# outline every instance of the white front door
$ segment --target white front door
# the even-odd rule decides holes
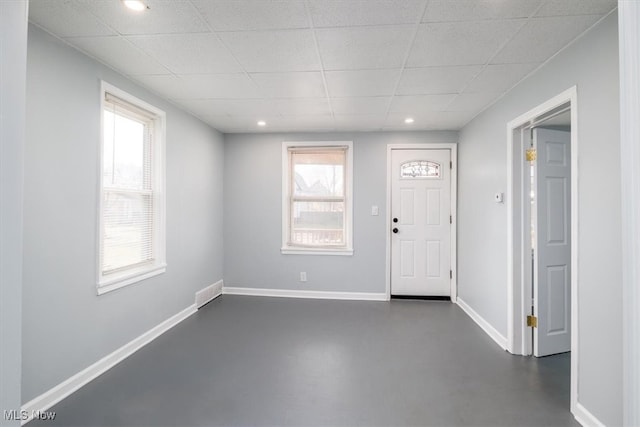
[[[565,131],[542,129],[534,129],[534,142],[537,152],[534,171],[535,198],[534,221],[535,229],[534,266],[534,313],[537,318],[537,326],[534,330],[534,355],[537,357],[571,351],[571,210],[570,133]]]
[[[391,149],[391,222],[389,226],[391,233],[391,295],[428,296],[451,296],[451,151],[447,149]]]

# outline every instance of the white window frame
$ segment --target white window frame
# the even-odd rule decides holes
[[[282,145],[282,242],[281,253],[287,255],[335,255],[349,256],[353,254],[353,141],[316,141],[288,142],[284,141]],[[345,189],[345,246],[337,248],[325,247],[307,247],[289,245],[289,239],[291,211],[290,192],[291,179],[289,155],[289,148],[316,148],[347,147],[346,154]]]
[[[104,81],[101,81],[100,100],[100,137],[98,179],[99,184],[98,215],[97,282],[97,294],[100,295],[163,273],[166,269],[166,233],[165,180],[166,171],[165,164],[166,113],[154,106]],[[151,140],[153,154],[152,161],[153,214],[155,224],[153,236],[153,245],[154,261],[148,264],[124,268],[105,277],[102,273],[102,262],[101,255],[104,234],[103,203],[105,190],[103,181],[104,121],[105,97],[108,93],[134,106],[147,111],[153,115],[154,130]]]

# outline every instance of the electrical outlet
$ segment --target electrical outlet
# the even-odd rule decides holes
[[[306,282],[307,280],[307,276],[306,272],[300,272],[300,281],[302,282]]]

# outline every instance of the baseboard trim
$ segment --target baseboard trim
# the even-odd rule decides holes
[[[178,324],[193,314],[197,312],[196,304],[194,304],[185,309],[159,324],[88,367],[69,378],[46,392],[26,403],[22,406],[22,410],[28,414],[28,418],[22,421],[23,425],[31,420],[34,413],[47,410],[88,383],[113,367],[165,332]]]
[[[273,297],[315,299],[350,300],[371,301],[388,301],[388,296],[384,293],[341,292],[321,291],[297,290],[275,289],[232,287],[223,286],[222,294],[229,295],[262,296]]]
[[[583,427],[604,427],[605,425],[582,405],[578,402],[576,405],[575,410],[573,414],[576,421],[580,423]]]
[[[508,339],[501,334],[488,322],[481,316],[459,297],[458,296],[456,303],[459,307],[487,333],[503,350],[507,350]]]

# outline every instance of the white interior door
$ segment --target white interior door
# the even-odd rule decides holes
[[[451,166],[451,151],[447,149],[391,149],[391,156],[391,255],[391,295],[426,296],[451,296]]]
[[[537,327],[533,328],[534,338],[534,355],[537,357],[570,351],[571,345],[571,229],[570,132],[534,128],[534,141],[537,151],[537,159],[535,163],[535,207],[534,211],[535,231],[534,266],[534,313],[537,318]]]

